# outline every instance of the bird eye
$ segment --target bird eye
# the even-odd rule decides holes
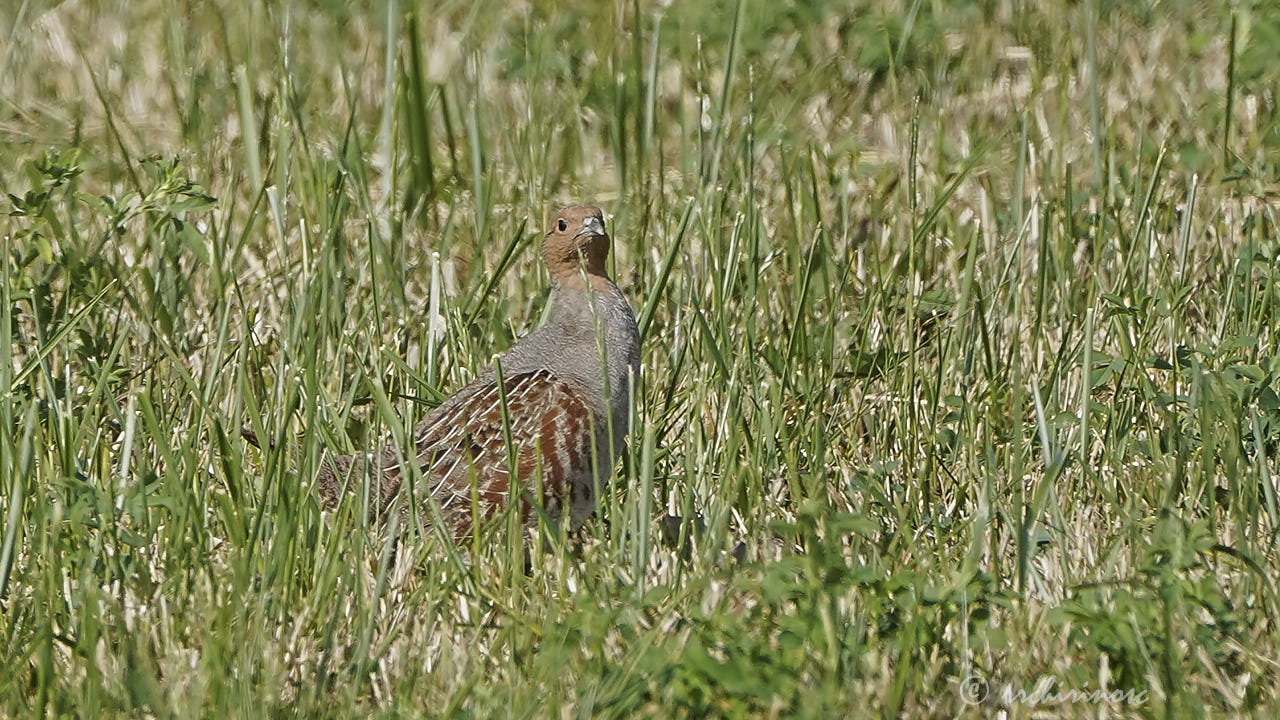
[[[567,222],[563,219],[559,219],[557,223],[557,227],[560,232],[564,232],[567,228]]]

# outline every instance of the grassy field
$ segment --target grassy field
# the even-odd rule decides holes
[[[872,2],[520,3],[78,1],[15,0],[0,12],[0,415],[0,715],[11,717],[501,717],[1264,716],[1280,703],[1280,464],[1280,123],[1280,15],[1269,0]],[[414,522],[394,533],[365,525],[358,492],[336,512],[321,512],[311,486],[322,454],[404,441],[404,430],[540,320],[548,296],[535,245],[551,212],[577,202],[606,208],[617,277],[642,323],[644,373],[629,451],[597,515],[575,536],[547,527],[531,553],[506,521],[458,547]],[[239,438],[246,425],[268,441],[261,452]]]

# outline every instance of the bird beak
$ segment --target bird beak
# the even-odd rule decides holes
[[[583,228],[579,235],[586,235],[605,236],[606,234],[603,223],[599,218],[593,217],[588,217],[583,222]]]

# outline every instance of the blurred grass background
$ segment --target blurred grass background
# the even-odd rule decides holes
[[[1280,360],[1277,356],[1280,14],[1265,0],[645,3],[68,1],[21,0],[0,6],[0,293],[0,714],[7,716],[561,716],[757,717],[1097,715],[1098,704],[1009,702],[1003,690],[1132,690],[1143,701],[1102,705],[1116,716],[1264,715],[1279,702],[1275,451],[1280,437]],[[537,237],[559,205],[601,204],[615,240],[613,266],[642,323],[644,374],[631,449],[601,510],[580,535],[530,557],[501,523],[458,549],[410,526],[399,543],[362,523],[361,496],[322,517],[309,486],[323,449],[360,450],[393,439],[541,319],[547,279],[536,258]],[[983,678],[992,697],[967,705],[962,679]],[[243,425],[270,441],[261,453],[238,438]]]

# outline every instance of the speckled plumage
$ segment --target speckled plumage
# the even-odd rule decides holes
[[[503,381],[500,386],[495,369],[485,372],[428,414],[416,427],[413,438],[424,485],[407,494],[404,480],[412,476],[397,464],[395,448],[386,447],[377,452],[331,458],[323,465],[317,481],[320,499],[333,506],[369,477],[372,511],[383,518],[403,495],[402,510],[415,501],[425,503],[424,491],[435,498],[454,538],[462,539],[473,530],[475,519],[486,520],[510,502],[513,470],[524,501],[520,512],[527,525],[537,519],[530,502],[541,487],[541,504],[553,518],[559,518],[568,504],[571,527],[577,528],[595,509],[595,489],[606,485],[628,436],[634,383],[639,371],[639,335],[628,302],[605,272],[609,241],[599,208],[578,205],[559,211],[543,241],[542,253],[554,283],[548,323],[518,341],[499,360]],[[514,458],[509,455],[503,416],[504,399]]]

